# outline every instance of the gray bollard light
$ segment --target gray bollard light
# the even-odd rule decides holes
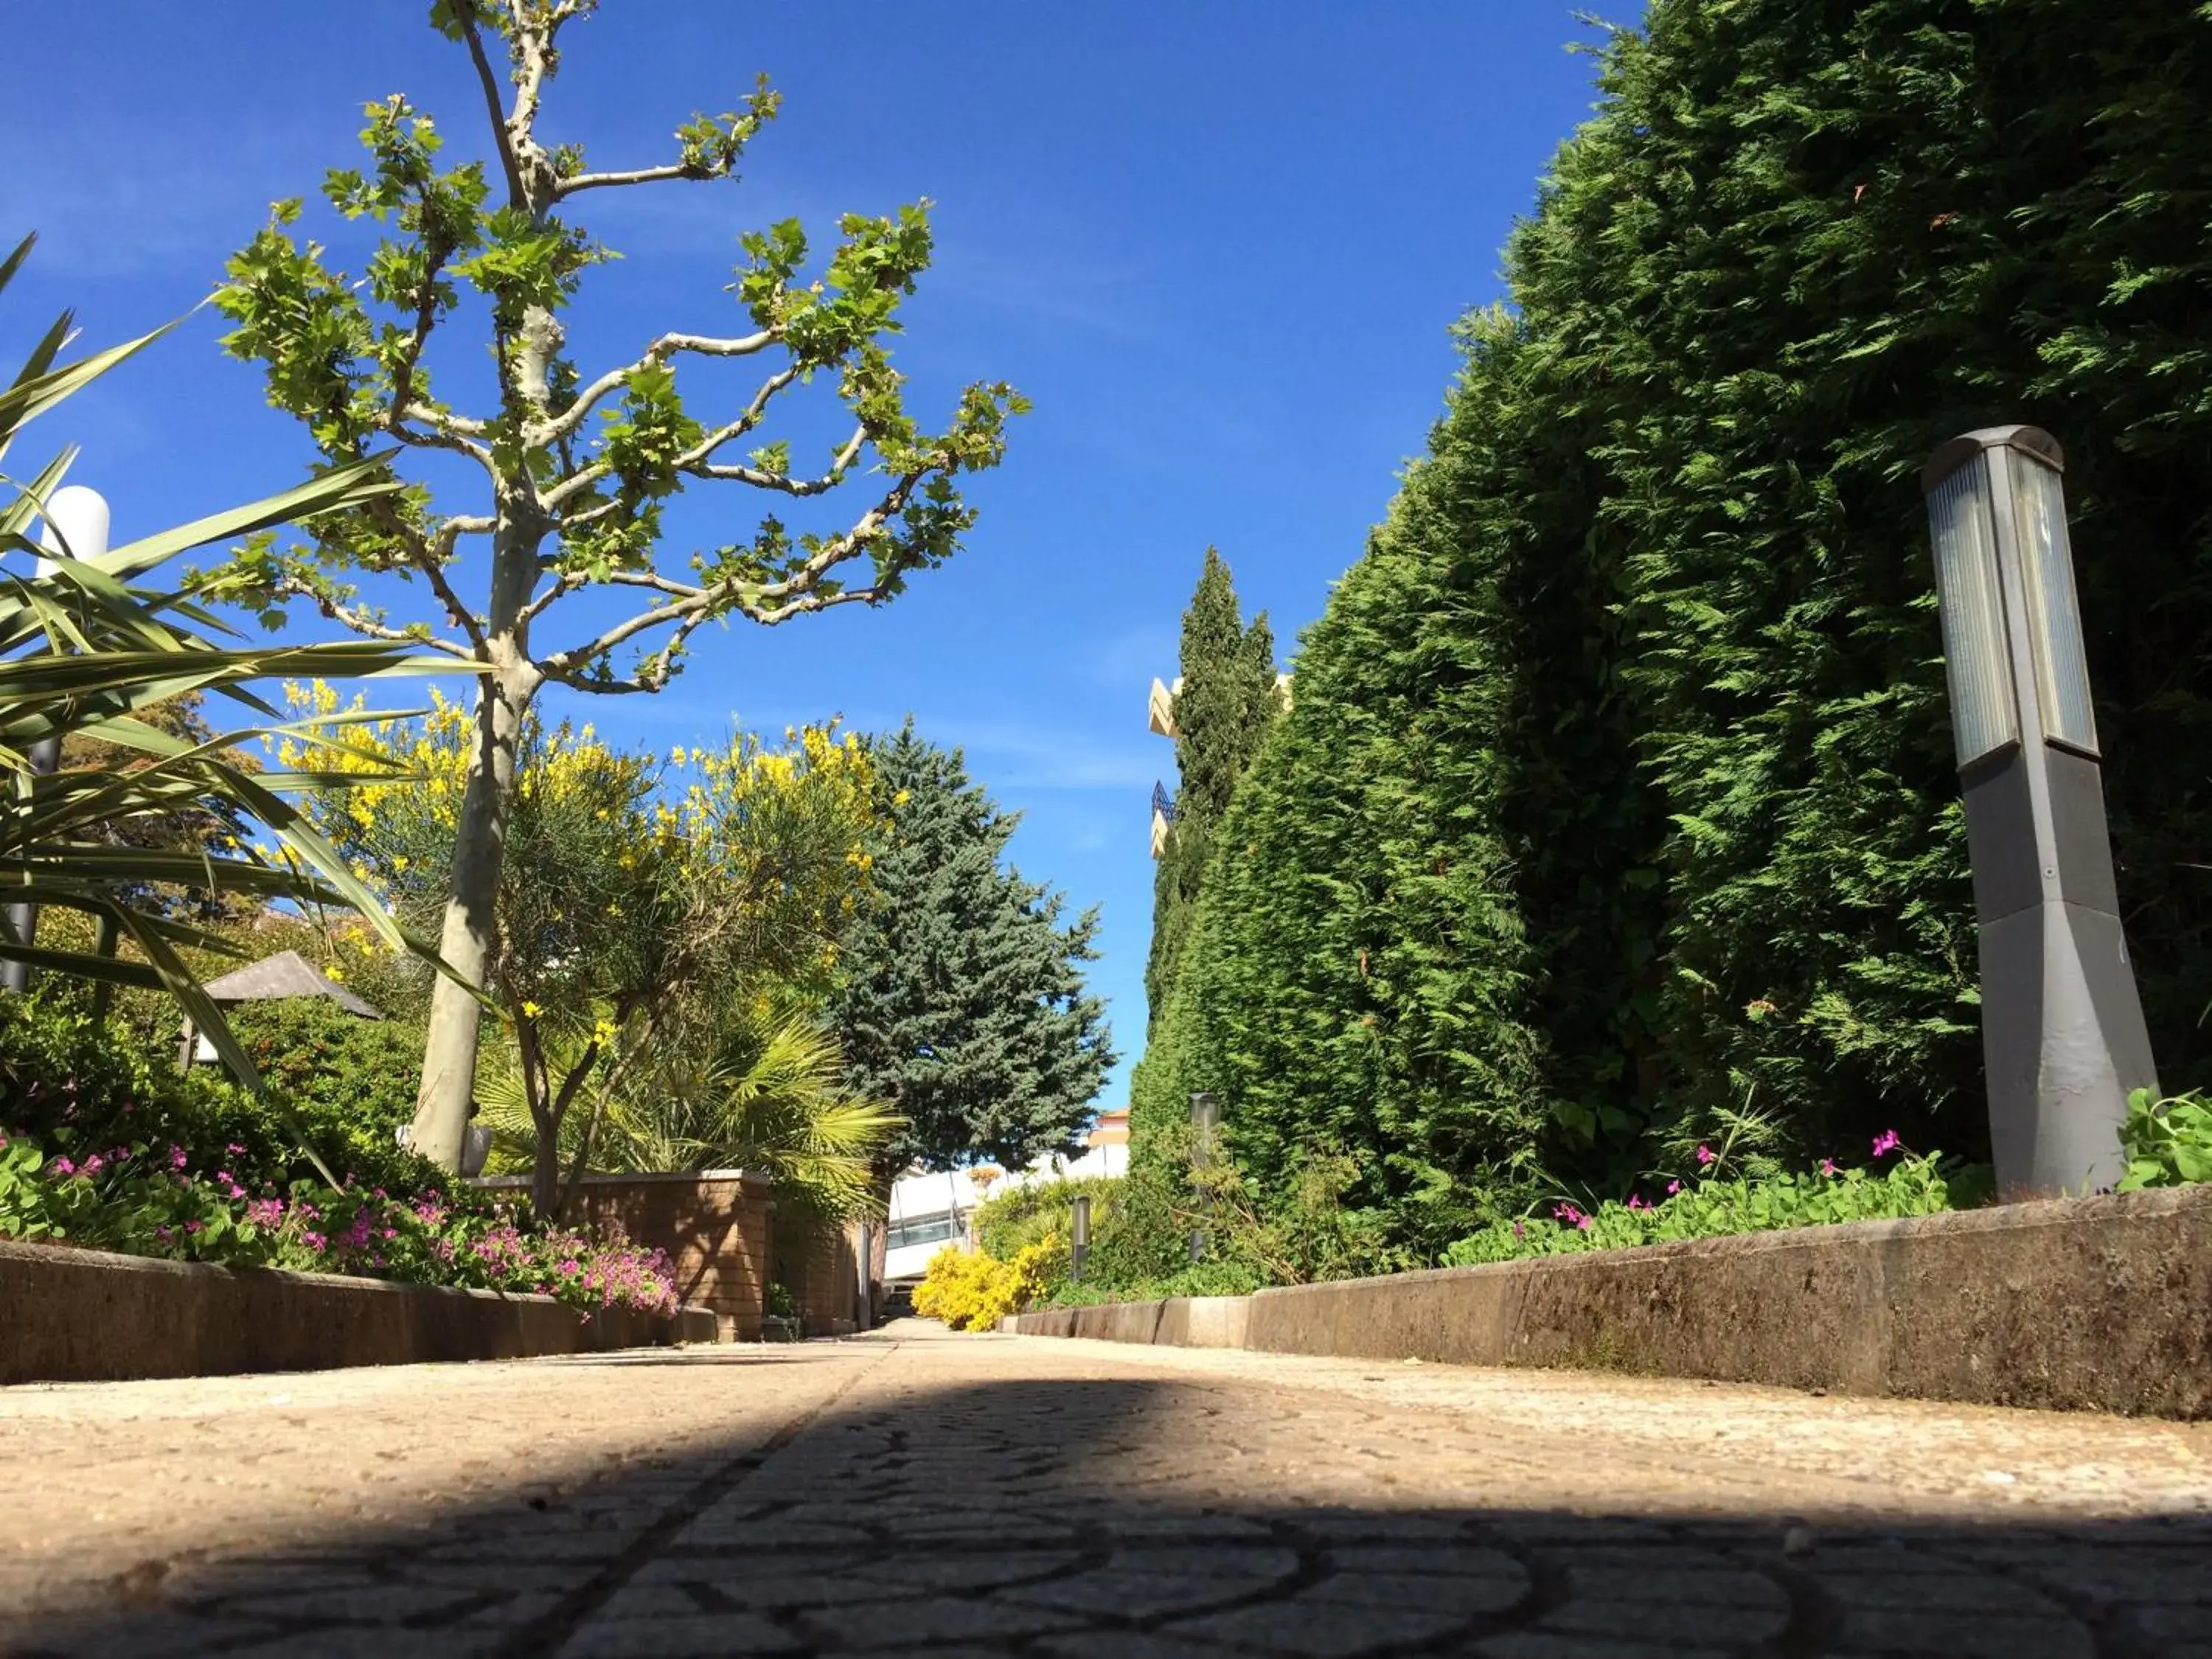
[[[1939,447],[1920,474],[1930,523],[1957,761],[1965,800],[1978,921],[1984,1055],[1998,1197],[2007,1200],[2091,1190],[2112,1184],[2124,1168],[2118,1134],[2131,1091],[2157,1087],[2148,1032],[2119,919],[2096,734],[2063,492],[2063,451],[2048,432],[2011,425],[1968,433]]]
[[[1088,1195],[1079,1195],[1073,1201],[1071,1227],[1071,1281],[1081,1283],[1090,1244],[1091,1200]]]

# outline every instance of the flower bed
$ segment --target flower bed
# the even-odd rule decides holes
[[[1814,1171],[1728,1175],[1723,1156],[1702,1145],[1696,1150],[1701,1176],[1668,1179],[1652,1198],[1633,1190],[1626,1198],[1584,1205],[1564,1199],[1553,1202],[1547,1215],[1497,1221],[1449,1247],[1443,1265],[1457,1266],[1854,1221],[1899,1218],[1971,1206],[1988,1195],[1987,1170],[1905,1150],[1893,1132],[1886,1132],[1871,1144],[1875,1167],[1845,1167],[1825,1158]],[[1882,1170],[1881,1160],[1895,1156],[1896,1163]]]
[[[548,1294],[580,1307],[617,1306],[672,1313],[678,1304],[673,1270],[663,1251],[636,1249],[612,1230],[597,1236],[567,1228],[529,1226],[506,1204],[475,1192],[447,1190],[441,1171],[331,1115],[247,1091],[207,1074],[160,1076],[78,1021],[12,1006],[0,1010],[0,1237],[228,1266],[284,1267],[453,1286]],[[340,1180],[335,1188],[314,1169],[306,1146]]]

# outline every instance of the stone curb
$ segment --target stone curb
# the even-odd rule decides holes
[[[344,1276],[261,1269],[244,1270],[0,1240],[0,1383],[130,1379],[522,1358],[715,1340],[713,1312],[687,1306],[672,1316],[613,1308],[585,1316],[549,1297],[404,1285]]]
[[[2006,1206],[1894,1221],[1848,1224],[1262,1291],[1250,1297],[1122,1304],[1012,1316],[1001,1328],[1021,1334],[1368,1358],[1586,1368],[1990,1405],[2108,1411],[2183,1419],[2212,1418],[2212,1185]]]

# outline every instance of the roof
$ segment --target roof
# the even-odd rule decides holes
[[[214,1002],[224,1004],[315,997],[333,1000],[347,1012],[366,1018],[380,1019],[383,1012],[355,994],[331,980],[294,950],[273,954],[208,983],[204,988]]]

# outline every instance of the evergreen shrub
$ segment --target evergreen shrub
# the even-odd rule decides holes
[[[1358,1165],[1343,1202],[1422,1260],[1567,1190],[1613,1190],[1734,1121],[1765,1122],[1785,1164],[1893,1125],[1914,1142],[1987,1156],[1971,889],[1917,467],[1949,435],[2009,421],[2045,426],[2062,442],[2121,901],[2163,1081],[2182,1089],[2212,1079],[2212,1030],[2198,1019],[2212,976],[2212,364],[2211,11],[2158,0],[1654,1],[1643,32],[1613,31],[1601,57],[1598,113],[1563,146],[1506,258],[1512,305],[1462,322],[1462,368],[1425,454],[1300,650],[1295,707],[1274,727],[1220,822],[1174,986],[1133,1085],[1133,1162],[1155,1158],[1199,1088],[1221,1099],[1224,1146],[1269,1212],[1291,1203],[1302,1168],[1334,1146]]]

